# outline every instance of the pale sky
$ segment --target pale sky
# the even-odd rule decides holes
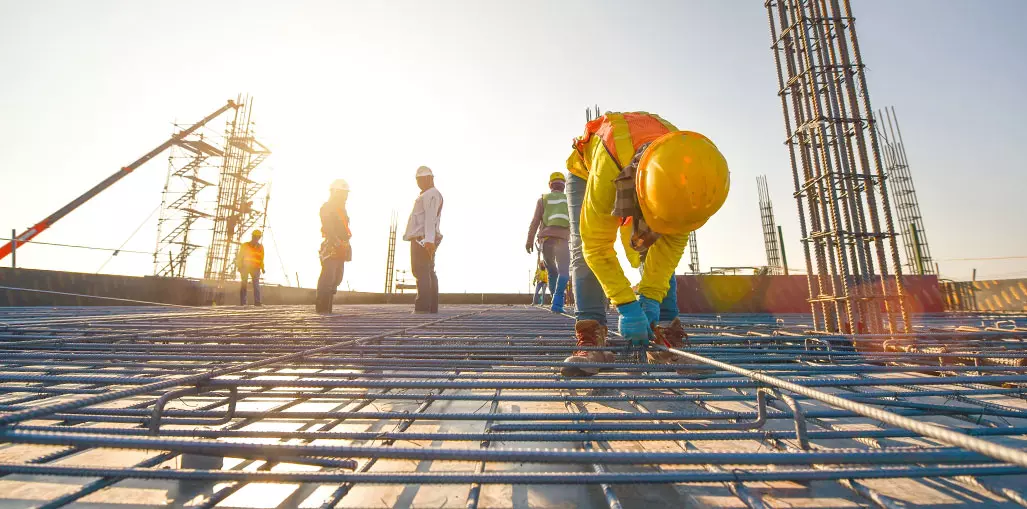
[[[790,267],[802,267],[797,219],[766,13],[762,1],[575,2],[567,1],[252,2],[0,1],[0,237],[33,224],[169,137],[173,122],[195,121],[241,93],[253,95],[260,138],[272,148],[273,190],[270,221],[279,249],[267,238],[267,281],[285,283],[282,267],[310,288],[318,275],[319,207],[333,178],[350,180],[354,260],[347,265],[343,289],[382,291],[390,209],[399,211],[401,231],[417,191],[413,175],[419,164],[432,167],[445,201],[438,269],[442,292],[526,292],[535,258],[522,250],[536,198],[545,191],[548,173],[562,170],[573,137],[582,133],[585,106],[598,103],[604,111],[655,111],[681,128],[705,133],[724,152],[732,172],[732,191],[723,209],[697,232],[701,267],[765,265],[754,177],[767,173],[778,223],[783,225]],[[971,258],[1027,256],[1027,218],[1023,209],[1027,64],[1026,1],[852,0],[874,108],[896,105],[932,251],[945,278],[968,279],[976,266],[979,278],[1027,277],[1027,259],[957,260]],[[117,248],[143,223],[124,249],[154,251],[157,219],[142,223],[159,203],[168,165],[161,155],[36,238],[41,241]],[[96,273],[110,253],[33,245],[19,249],[19,266]],[[143,275],[153,273],[152,257],[124,252],[105,266],[104,273]],[[408,244],[399,242],[397,268],[408,268]],[[192,260],[190,275],[201,275],[204,263]]]

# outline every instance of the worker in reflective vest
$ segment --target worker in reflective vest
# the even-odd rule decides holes
[[[328,201],[322,205],[319,214],[321,219],[323,240],[319,252],[321,267],[315,300],[315,312],[323,314],[331,314],[334,296],[343,278],[345,262],[352,260],[351,235],[347,213],[345,208],[350,188],[346,180],[338,179],[330,185],[330,195]]]
[[[724,157],[709,139],[695,132],[681,131],[659,116],[643,112],[608,113],[588,122],[583,136],[574,140],[572,152],[567,161],[570,226],[571,269],[576,310],[576,343],[583,347],[605,347],[606,338],[606,311],[609,300],[617,306],[619,333],[637,347],[647,347],[651,339],[674,348],[683,348],[686,335],[678,317],[675,271],[685,248],[689,233],[701,227],[725,202],[729,188],[729,171]],[[565,359],[564,376],[587,376],[599,372],[599,367],[576,365],[582,363],[612,362],[613,355],[608,351],[582,349]],[[637,297],[613,249],[619,232],[631,265],[642,270]],[[650,362],[684,364],[688,361],[659,350],[648,352]],[[706,370],[692,369],[680,372],[693,373]]]
[[[264,248],[261,242],[262,234],[261,230],[253,230],[250,241],[240,245],[236,260],[236,266],[240,276],[241,285],[240,290],[240,305],[247,305],[247,293],[248,279],[252,279],[255,306],[262,306],[260,276],[265,271],[264,264]]]
[[[534,276],[535,291],[534,292],[533,304],[537,305],[541,305],[544,303],[545,291],[548,284],[548,274],[545,265],[540,259],[537,263],[537,267]]]
[[[570,272],[569,251],[568,244],[570,221],[567,196],[564,192],[566,179],[563,173],[555,172],[550,175],[549,180],[550,192],[541,196],[537,202],[534,216],[530,225],[526,247],[528,254],[532,253],[537,239],[548,275],[548,287],[552,296],[551,311],[560,313],[564,311],[565,294]]]

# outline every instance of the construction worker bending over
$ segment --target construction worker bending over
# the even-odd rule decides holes
[[[315,303],[315,311],[324,314],[332,313],[333,298],[343,278],[345,262],[352,260],[351,235],[348,216],[345,206],[350,188],[345,180],[337,179],[330,185],[330,195],[328,201],[323,204],[320,210],[321,228],[323,239],[319,252],[321,264],[321,271],[318,281]]]
[[[689,233],[703,225],[723,204],[729,191],[729,174],[726,161],[712,141],[697,133],[680,130],[655,114],[637,113],[608,113],[587,123],[584,135],[576,139],[566,165],[571,174],[567,186],[570,209],[571,268],[576,309],[576,345],[583,347],[605,347],[607,334],[606,321],[607,298],[618,307],[620,334],[636,346],[645,346],[656,336],[673,348],[681,348],[686,334],[678,318],[675,271],[683,253]],[[642,276],[637,299],[613,249],[619,230],[632,266],[641,267]],[[564,361],[568,363],[611,362],[613,354],[600,350],[578,350]],[[660,350],[647,354],[652,363],[689,363]],[[598,368],[563,367],[564,376],[586,376],[598,373]]]
[[[417,294],[415,300],[414,312],[419,314],[424,313],[437,313],[439,296],[438,281],[435,269],[435,257],[437,248],[443,238],[439,228],[443,199],[442,195],[434,186],[433,174],[430,168],[421,165],[416,172],[416,180],[421,192],[415,202],[407,224],[403,239],[411,243],[411,271],[416,280]]]
[[[539,260],[537,264],[537,268],[534,276],[535,288],[533,304],[538,305],[542,305],[544,302],[545,291],[548,285],[548,273],[543,261]]]
[[[261,295],[260,277],[264,270],[264,248],[261,242],[262,234],[261,230],[254,230],[249,241],[240,245],[236,259],[236,267],[239,272],[241,284],[240,289],[240,305],[247,305],[247,291],[248,279],[252,278],[255,306],[262,306]]]
[[[526,248],[527,252],[531,253],[535,243],[536,231],[543,258],[548,274],[548,286],[552,298],[551,311],[560,313],[564,312],[564,300],[569,274],[569,251],[568,244],[570,220],[566,195],[564,191],[566,180],[563,173],[555,172],[550,175],[549,181],[550,193],[544,194],[537,202],[534,216],[530,226]]]

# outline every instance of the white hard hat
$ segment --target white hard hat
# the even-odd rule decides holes
[[[348,183],[343,179],[337,179],[330,185],[330,190],[335,191],[344,191],[348,192],[350,189]]]
[[[428,177],[433,176],[432,170],[426,166],[420,166],[416,172],[416,177]]]

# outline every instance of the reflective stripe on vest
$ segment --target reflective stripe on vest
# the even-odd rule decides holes
[[[565,193],[561,192],[552,192],[542,196],[544,207],[542,222],[544,226],[550,226],[569,227],[569,213],[567,197]]]
[[[347,236],[351,237],[352,235],[349,224],[348,216],[344,208],[337,208],[336,213],[343,224],[347,233]]]
[[[264,257],[264,249],[262,244],[254,246],[248,242],[241,245],[241,261],[244,267],[249,268],[259,268],[262,266]]]

